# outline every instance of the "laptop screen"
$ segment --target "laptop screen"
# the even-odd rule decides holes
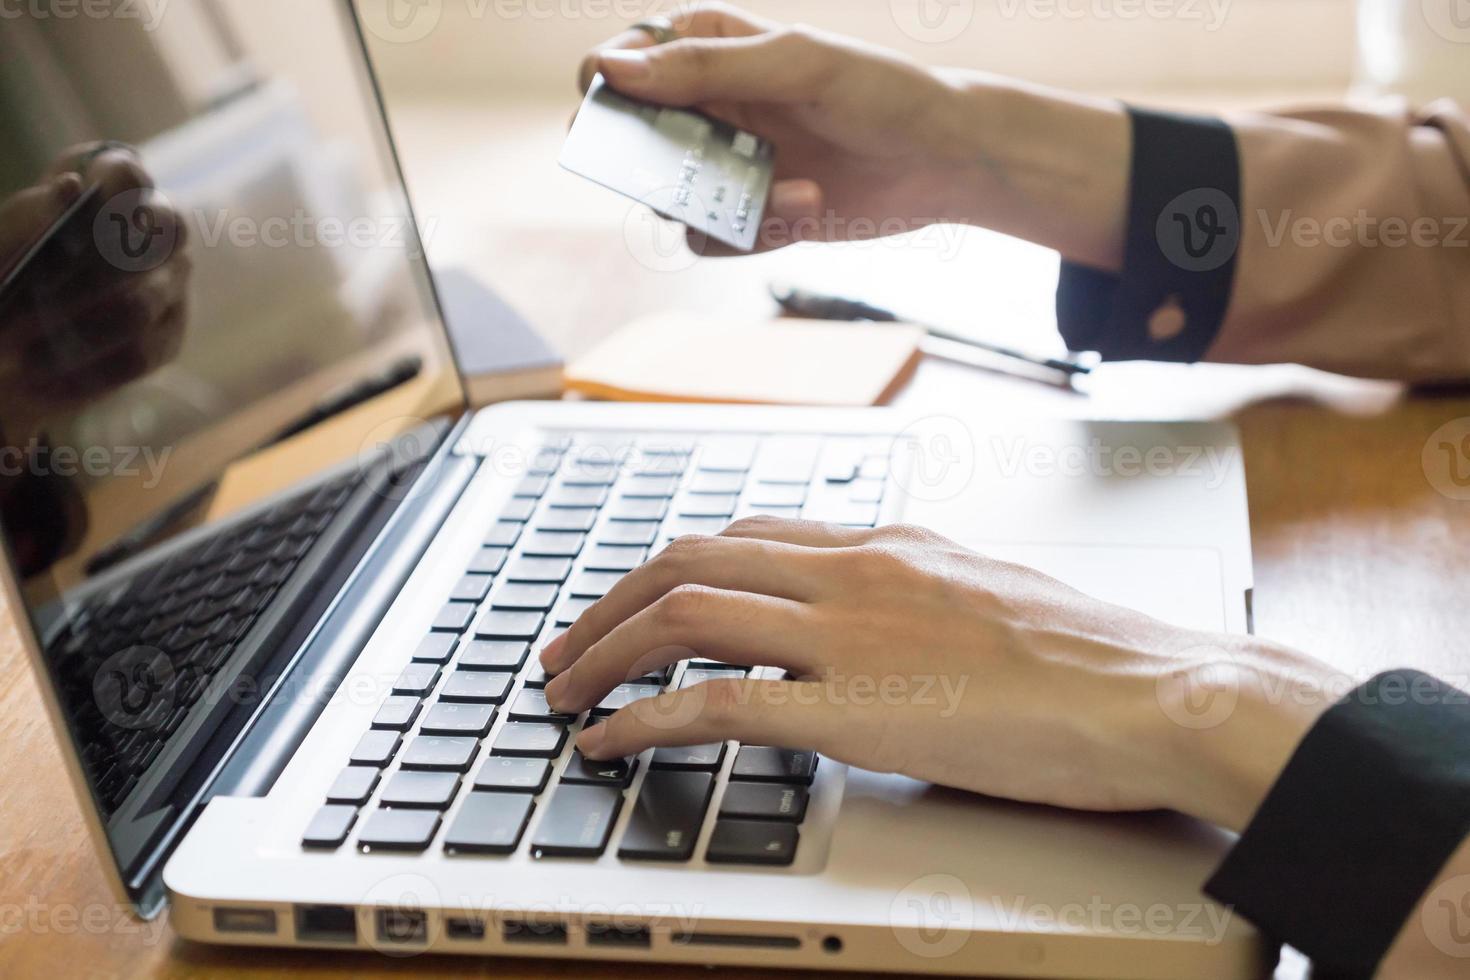
[[[207,739],[206,690],[217,675],[269,659],[253,631],[356,506],[362,480],[397,434],[459,408],[463,398],[405,194],[348,3],[289,0],[175,0],[122,4],[17,7],[0,34],[0,364],[0,515],[8,556],[94,797],[124,871],[146,851],[153,817],[171,793],[159,771],[184,772],[192,762],[180,741]]]

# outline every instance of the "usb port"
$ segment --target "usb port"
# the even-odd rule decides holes
[[[377,914],[377,925],[379,938],[385,942],[395,944],[421,944],[427,942],[427,914],[423,911],[404,909],[380,909]]]
[[[355,943],[357,938],[356,919],[353,909],[341,906],[302,906],[295,910],[297,940],[308,942],[326,942]]]
[[[587,927],[586,938],[588,945],[608,947],[639,948],[648,948],[651,944],[651,933],[647,927],[621,927],[594,924]]]
[[[445,924],[446,934],[451,940],[472,941],[484,940],[486,933],[485,923],[478,919],[459,917],[448,917]]]
[[[502,934],[505,943],[560,945],[565,945],[569,939],[565,925],[509,920],[503,923]]]
[[[214,927],[217,932],[230,933],[275,934],[277,930],[277,913],[271,909],[257,909],[218,907],[213,910]]]

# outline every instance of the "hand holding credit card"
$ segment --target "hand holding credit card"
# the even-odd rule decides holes
[[[594,78],[565,143],[560,160],[562,167],[641,203],[662,215],[741,251],[751,251],[755,246],[774,174],[773,147],[764,139],[692,110],[662,107],[631,99],[611,89],[600,74]]]

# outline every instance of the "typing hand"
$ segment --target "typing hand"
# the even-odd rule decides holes
[[[958,221],[956,184],[978,166],[962,151],[965,141],[953,138],[966,124],[955,93],[938,75],[899,55],[805,28],[783,27],[721,4],[709,3],[678,14],[673,22],[680,39],[659,47],[645,30],[626,31],[589,55],[580,68],[584,90],[599,70],[615,88],[630,96],[671,106],[692,106],[774,142],[778,169],[757,249],[768,250],[800,240],[863,240],[910,231],[938,221]],[[725,254],[726,249],[696,233],[690,245],[703,254]]]
[[[906,526],[867,530],[761,518],[739,521],[719,537],[684,537],[624,578],[542,654],[543,665],[557,676],[545,690],[554,709],[575,713],[593,706],[618,684],[690,655],[736,664],[782,667],[797,679],[717,679],[632,704],[578,736],[583,753],[598,759],[632,755],[650,747],[730,740],[816,751],[856,766],[1015,799],[1097,810],[1173,808],[1237,829],[1245,824],[1297,742],[1331,698],[1293,698],[1296,687],[1331,689],[1337,674],[1312,659],[1252,638],[1195,633],[1089,598],[1033,570],[984,558],[930,532]],[[1220,660],[1234,665],[1231,711],[1204,727],[1193,723],[1191,696],[1213,681],[1193,672],[1218,668]]]

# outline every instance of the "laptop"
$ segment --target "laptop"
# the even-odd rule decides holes
[[[795,747],[719,744],[660,750],[623,764],[587,763],[570,744],[580,727],[635,699],[742,670],[695,657],[627,683],[585,717],[559,717],[545,705],[537,650],[626,574],[683,533],[713,533],[746,514],[812,518],[861,527],[917,522],[973,548],[1033,564],[1089,592],[1194,628],[1248,630],[1251,569],[1243,472],[1228,426],[907,415],[901,411],[522,402],[469,411],[351,3],[175,3],[155,25],[124,19],[17,19],[0,36],[0,116],[7,131],[0,197],[40,184],[49,169],[108,164],[114,184],[83,188],[0,272],[0,334],[20,372],[0,388],[5,584],[100,862],[141,917],[167,912],[180,936],[211,944],[847,970],[1052,977],[1249,977],[1270,969],[1273,947],[1200,891],[1228,836],[1176,814],[1092,815],[986,799],[894,775],[860,771]],[[79,161],[71,144],[124,139],[137,159],[91,150]],[[140,169],[163,197],[140,195]]]

